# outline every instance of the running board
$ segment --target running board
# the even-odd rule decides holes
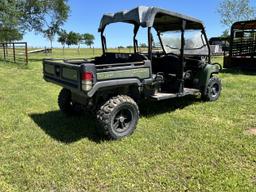
[[[178,94],[164,93],[156,93],[155,95],[151,96],[152,99],[160,101],[160,100],[164,100],[178,97]]]
[[[181,97],[189,95],[195,95],[200,94],[200,90],[196,89],[184,88],[184,90],[183,94],[173,93],[157,93],[154,95],[150,97],[154,100],[155,100],[159,101],[173,98]]]
[[[184,87],[184,91],[183,96],[190,95],[197,95],[201,93],[199,89],[185,88]]]

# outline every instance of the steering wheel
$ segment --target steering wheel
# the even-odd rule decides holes
[[[174,56],[178,58],[179,58],[179,55],[174,53],[168,53],[165,55],[170,56]]]

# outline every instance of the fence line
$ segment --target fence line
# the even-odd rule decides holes
[[[9,42],[11,43],[3,42],[5,43],[0,43],[0,59],[5,60],[3,61],[18,63],[23,63],[28,64],[28,51],[27,42]]]

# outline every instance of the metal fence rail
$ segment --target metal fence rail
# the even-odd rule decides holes
[[[250,56],[248,55],[255,56],[256,54],[256,41],[254,40],[243,40],[241,41],[234,41],[232,47],[231,46],[232,50],[232,55],[246,55]]]
[[[7,62],[23,63],[27,64],[28,62],[28,53],[27,42],[14,42],[10,43],[0,43],[0,60],[3,60]]]

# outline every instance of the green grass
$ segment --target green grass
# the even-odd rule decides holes
[[[67,118],[59,112],[56,100],[61,87],[44,82],[42,78],[42,70],[41,59],[50,55],[39,54],[30,57],[29,65],[25,66],[0,62],[0,191],[196,191],[228,191],[232,192],[239,191],[256,191],[256,137],[243,132],[249,128],[256,127],[256,80],[255,76],[233,71],[225,71],[220,75],[223,83],[223,92],[219,101],[211,103],[205,103],[196,98],[191,97],[149,104],[142,107],[142,116],[135,132],[132,136],[119,141],[101,141],[95,132],[95,123],[92,117],[87,116]],[[64,57],[80,57],[76,49],[66,49]],[[63,57],[62,50],[54,50],[53,57]],[[93,56],[89,51],[81,50],[80,55]],[[221,61],[221,57],[214,60]],[[97,49],[97,54],[101,53]]]

